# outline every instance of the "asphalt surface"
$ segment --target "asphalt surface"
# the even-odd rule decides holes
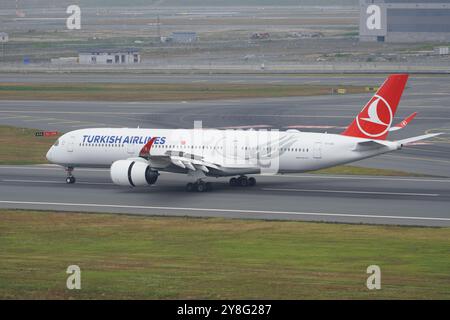
[[[162,174],[157,185],[146,189],[128,190],[111,185],[107,171],[92,171],[78,170],[76,174],[79,182],[75,185],[65,185],[63,171],[52,168],[35,168],[31,169],[2,167],[0,171],[0,207],[117,212],[147,214],[214,216],[252,218],[312,220],[424,225],[449,225],[450,212],[448,208],[450,167],[450,77],[417,76],[410,79],[395,120],[400,121],[415,110],[420,113],[407,128],[391,134],[389,138],[393,140],[434,132],[447,132],[443,136],[414,145],[397,152],[358,162],[356,165],[406,171],[445,178],[408,178],[342,177],[306,175],[258,178],[258,186],[244,191],[228,187],[225,180],[219,180],[213,192],[204,194],[186,193],[183,186],[188,178],[181,175]],[[194,120],[201,120],[204,127],[222,128],[227,127],[261,127],[281,129],[296,128],[302,131],[338,133],[350,123],[372,94],[261,99],[242,99],[211,101],[138,102],[32,101],[0,101],[0,124],[65,132],[81,128],[102,127],[192,128]],[[276,83],[302,83],[379,85],[384,79],[380,76],[346,76],[342,77],[273,75],[222,75],[216,80],[223,82],[255,83],[260,81]],[[183,77],[161,76],[154,82],[176,81],[180,82],[209,81],[209,75]],[[95,75],[88,79],[102,82],[131,81],[129,74],[118,77]],[[63,75],[35,77],[26,80],[50,82],[61,76],[60,82],[73,75]],[[20,76],[10,77],[6,74],[0,76],[0,82],[20,82]],[[142,81],[148,82],[148,76],[143,76]]]
[[[279,129],[296,128],[302,131],[310,131],[336,133],[341,132],[351,121],[370,97],[371,93],[354,95],[305,97],[266,99],[242,99],[210,101],[138,102],[41,101],[0,101],[0,124],[65,132],[81,128],[98,127],[192,128],[195,120],[201,120],[204,127],[237,127],[274,128]],[[450,76],[412,76],[394,121],[399,121],[416,110],[420,113],[407,128],[391,134],[389,139],[400,139],[432,132],[446,132],[443,136],[422,142],[398,152],[359,162],[357,165],[386,169],[392,169],[438,176],[450,176]],[[248,75],[219,75],[214,77],[223,82],[239,81],[243,83],[250,83],[259,81],[283,83],[359,84],[378,85],[383,81],[383,76],[303,76],[281,75],[268,76]],[[205,80],[212,76],[207,75],[189,76],[165,76],[155,76],[156,81],[162,82],[167,80],[183,82]],[[39,79],[33,74],[34,81],[63,81],[74,75],[68,74],[58,75],[48,74]],[[109,76],[110,82],[119,81],[136,81],[134,77],[154,79],[147,75],[136,76],[126,74],[122,77]],[[8,82],[23,76],[18,74],[12,75],[0,75],[0,81]],[[107,81],[107,76],[94,74],[88,78]]]
[[[450,226],[450,178],[410,178],[346,176],[326,176],[307,174],[257,177],[257,185],[253,187],[230,187],[225,179],[213,179],[213,191],[205,193],[189,193],[184,190],[185,183],[189,181],[187,176],[162,173],[157,184],[150,187],[132,189],[113,185],[110,180],[108,170],[92,169],[76,169],[77,184],[66,185],[64,170],[55,166],[0,166],[0,208],[13,208],[78,211],[85,212],[107,212],[146,215],[216,217],[255,219],[297,220],[406,225]]]

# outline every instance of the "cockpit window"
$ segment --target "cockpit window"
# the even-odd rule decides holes
[[[57,139],[53,146],[58,146],[59,144],[59,139]]]

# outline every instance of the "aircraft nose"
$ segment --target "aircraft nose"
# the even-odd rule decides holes
[[[47,153],[46,156],[47,160],[50,162],[54,161],[53,160],[53,156],[52,158],[53,151],[52,148],[50,148]]]

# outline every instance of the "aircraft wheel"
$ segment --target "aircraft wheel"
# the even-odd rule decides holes
[[[248,185],[248,181],[247,177],[243,176],[239,178],[238,181],[239,185],[243,187],[249,186]]]
[[[186,187],[186,191],[189,192],[190,192],[194,191],[194,187],[195,187],[193,183],[187,183]]]
[[[231,178],[229,181],[230,186],[237,186],[238,184],[238,179],[234,178]]]
[[[206,191],[206,187],[205,183],[201,182],[199,183],[198,183],[196,187],[198,193],[199,192],[204,192]]]
[[[74,184],[76,180],[75,177],[71,176],[70,176],[66,178],[66,183],[69,184]]]
[[[249,179],[248,177],[248,185],[250,186],[254,186],[256,183],[256,179],[254,177],[250,177]]]

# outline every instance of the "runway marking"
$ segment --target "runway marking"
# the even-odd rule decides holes
[[[235,126],[219,127],[219,129],[243,129],[260,128],[269,128],[273,126],[269,125],[266,125],[262,124],[260,125],[249,125]]]
[[[53,118],[35,118],[33,117],[32,119],[22,120],[25,122],[43,121],[54,121],[59,119]]]
[[[47,164],[44,164],[40,165],[36,165],[36,167],[18,166],[0,166],[0,169],[14,169],[39,170],[56,170],[63,171],[63,167],[60,167],[56,165]],[[91,171],[96,172],[105,171],[109,171],[109,169],[105,168],[78,168],[75,170],[80,171]]]
[[[42,180],[32,180],[14,179],[1,179],[0,181],[5,182],[17,182],[36,183],[50,183],[55,184],[53,183],[61,184],[65,184],[65,182],[63,181]],[[76,183],[78,184],[91,185],[114,185],[113,183],[109,183],[105,182],[106,183],[96,182],[81,182],[77,181]]]
[[[416,157],[407,156],[389,155],[384,155],[384,157],[393,158],[397,158],[411,160],[427,161],[434,162],[450,163],[450,161],[444,160],[432,159],[428,158]]]
[[[82,121],[73,120],[69,120],[65,121],[66,120],[60,120],[62,121],[50,122],[46,123],[49,125],[67,124],[73,124],[78,123],[78,124],[82,122]]]
[[[7,117],[1,117],[1,120],[15,119],[22,118],[28,118],[32,116],[9,116]],[[26,121],[28,120],[23,120]]]
[[[390,192],[386,192],[366,191],[344,190],[335,190],[313,189],[299,189],[279,188],[263,188],[260,190],[269,191],[277,191],[300,192],[307,192],[330,193],[337,193],[360,194],[365,194],[386,195],[390,195],[413,196],[428,196],[433,197],[440,196],[440,194],[424,193],[410,193]]]
[[[421,144],[416,143],[412,144],[409,144],[407,149],[405,150],[414,150],[424,152],[444,154],[446,154],[449,152],[445,152],[436,150],[431,150],[424,148],[419,148],[409,147],[412,146],[419,146],[426,145],[426,146],[430,145],[434,145],[434,143],[423,143]]]
[[[316,175],[308,174],[310,175],[280,175],[276,177],[298,178],[302,178],[325,179],[330,179],[353,180],[374,180],[395,181],[399,181],[420,182],[437,182],[450,183],[450,179],[436,179],[414,178],[395,178],[387,176],[378,177],[350,176],[331,176],[318,174]]]
[[[44,110],[36,111],[31,110],[29,111],[1,110],[0,109],[0,113],[31,113],[29,114],[37,113],[42,114],[46,113],[51,114],[77,114],[86,115],[99,114],[104,115],[102,114],[108,113],[109,116],[114,115],[175,115],[173,113],[167,112],[118,112],[96,111],[48,111]],[[224,113],[222,114],[215,114],[215,116],[253,117],[263,117],[298,118],[329,118],[333,119],[338,118],[343,118],[351,120],[355,113],[348,115],[315,115],[293,114],[250,114],[252,115],[242,114],[231,115],[228,113]],[[423,117],[419,116],[415,119],[430,120],[450,120],[450,117]],[[186,101],[182,101],[178,103],[190,103]],[[215,104],[220,106],[221,104]]]
[[[0,200],[0,203],[10,204],[59,206],[74,207],[107,208],[135,209],[152,210],[184,211],[215,212],[243,213],[252,214],[271,214],[292,215],[315,216],[349,217],[356,218],[394,219],[405,220],[418,220],[441,221],[450,221],[450,218],[434,217],[424,217],[383,215],[365,214],[324,213],[316,212],[304,212],[282,211],[255,210],[237,209],[202,208],[182,207],[147,206],[120,205],[118,204],[100,204],[78,203],[45,202],[25,201]]]
[[[395,181],[418,182],[433,182],[450,183],[450,179],[411,178],[403,177],[396,178],[396,177],[383,176],[379,177],[365,176],[354,176],[311,174],[282,174],[278,175],[259,175],[263,178],[269,178],[273,177],[280,178],[294,178],[299,179],[303,178],[322,179],[329,179],[352,180],[374,180]],[[0,169],[10,169],[43,170],[56,170],[63,171],[63,168],[59,166],[50,164],[43,164],[30,167],[32,166],[14,166],[0,165]],[[108,172],[109,172],[109,168],[76,168],[76,171]],[[180,173],[164,172],[162,173],[167,174],[178,174]]]
[[[289,125],[282,128],[293,129],[345,129],[346,127],[335,126],[329,125]]]

